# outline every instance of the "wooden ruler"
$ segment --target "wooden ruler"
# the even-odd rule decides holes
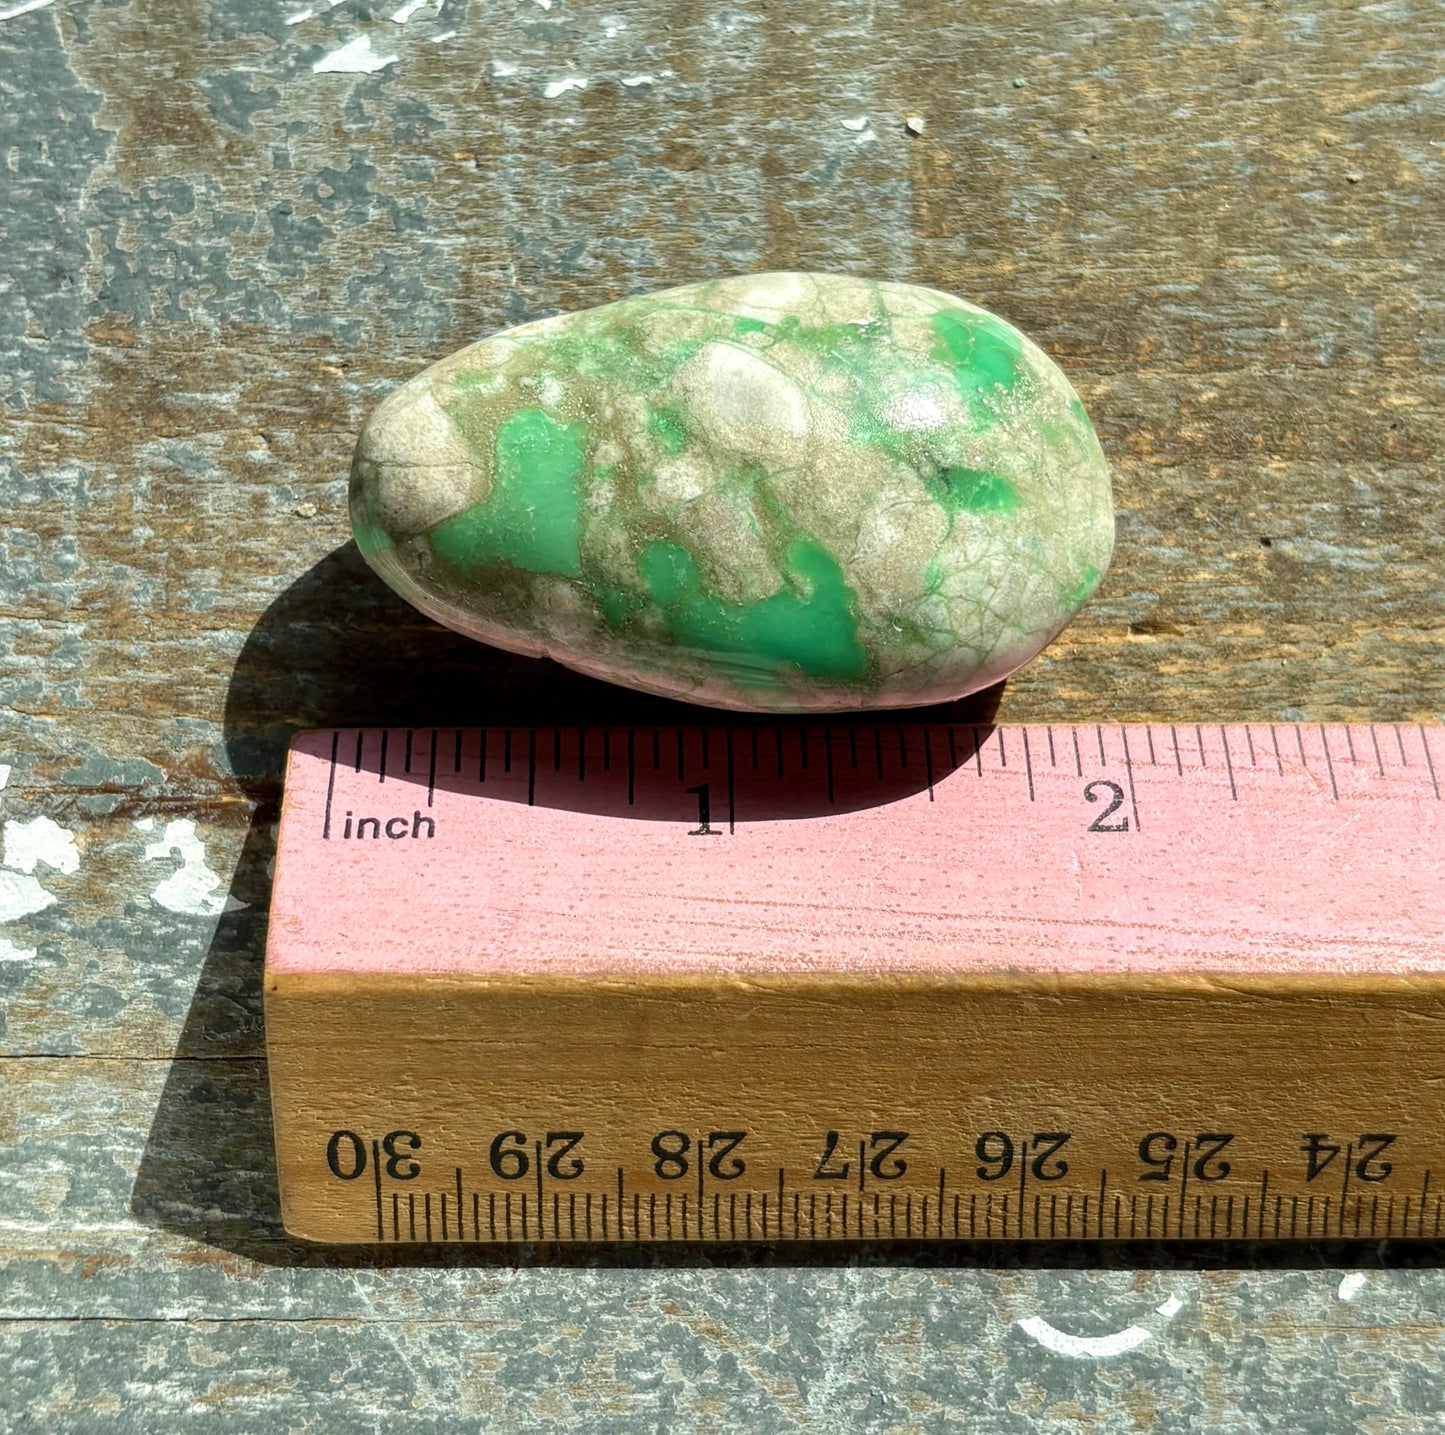
[[[298,737],[289,758],[267,957],[266,1020],[283,1214],[292,1234],[337,1242],[1439,1237],[1445,1223],[1445,739],[1422,725],[932,726],[854,722],[671,728],[322,731]]]

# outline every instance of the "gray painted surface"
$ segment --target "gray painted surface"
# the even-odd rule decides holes
[[[9,766],[0,890],[0,1430],[698,1429],[1420,1432],[1442,1416],[1440,1248],[886,1250],[428,1255],[373,1264],[288,1242],[277,1226],[258,995],[280,750],[290,729],[329,722],[648,719],[673,710],[441,634],[378,587],[344,543],[345,466],[361,416],[399,378],[496,326],[718,273],[787,267],[845,270],[938,285],[1004,313],[1059,358],[1086,398],[1116,469],[1120,549],[1102,594],[1050,653],[1007,685],[1000,719],[1440,719],[1445,710],[1438,454],[1445,450],[1444,16],[1431,4],[1036,3],[1008,6],[578,4],[444,0],[397,24],[390,6],[351,0],[291,25],[300,0],[50,4],[0,20],[0,756]],[[1017,1322],[1036,1316],[1075,1336],[1148,1330],[1135,1349],[1099,1360],[1053,1354]],[[315,63],[362,35],[389,64],[373,73],[315,73]]]

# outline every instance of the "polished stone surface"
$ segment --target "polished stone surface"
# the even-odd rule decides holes
[[[917,705],[952,699],[998,681],[1042,650],[1093,592],[1113,548],[1113,513],[1108,470],[1084,409],[1060,370],[1016,329],[985,311],[932,288],[787,271],[702,283],[524,325],[464,349],[405,384],[378,408],[362,431],[353,468],[352,515],[359,546],[379,573],[426,613],[469,635],[639,689],[733,709],[826,711]]]

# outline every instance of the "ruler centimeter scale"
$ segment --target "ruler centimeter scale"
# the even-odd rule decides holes
[[[1434,1238],[1445,1220],[1445,740],[1423,724],[959,726],[857,720],[674,727],[327,730],[299,736],[289,757],[267,959],[266,1017],[283,1216],[293,1234],[344,1242]]]

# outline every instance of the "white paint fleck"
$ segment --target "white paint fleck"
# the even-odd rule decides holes
[[[845,118],[840,121],[843,127],[852,131],[859,132],[863,130],[867,127],[869,122],[868,117],[865,115],[852,118]]]
[[[550,11],[553,6],[554,0],[535,0],[536,4],[545,11]]]
[[[217,891],[222,885],[219,875],[210,867],[205,849],[196,832],[194,820],[188,818],[169,821],[158,841],[145,847],[144,856],[148,860],[179,856],[182,866],[159,884],[151,894],[153,901],[169,910],[193,915],[214,916],[226,911],[242,909],[248,905]]]
[[[0,922],[12,921],[43,910],[54,904],[57,899],[41,885],[35,876],[0,870]]]
[[[0,12],[0,21],[6,20],[44,8],[50,4],[53,0],[24,0],[24,2],[9,9]]]
[[[546,85],[543,92],[545,99],[555,99],[572,90],[581,90],[587,88],[588,80],[582,77],[568,77],[563,79],[551,82]]]
[[[1032,1316],[1017,1320],[1017,1325],[1040,1344],[1053,1353],[1073,1359],[1105,1359],[1122,1354],[1143,1344],[1157,1333],[1137,1323],[1105,1336],[1093,1337],[1074,1336],[1059,1330],[1041,1317]],[[1177,1296],[1172,1296],[1155,1310],[1167,1320],[1171,1319],[1183,1308],[1183,1302]]]
[[[312,18],[315,12],[311,7],[303,10],[296,12],[286,18],[284,23],[289,26],[293,26],[304,22]]]
[[[925,117],[918,115],[911,115],[905,121],[905,128],[911,135],[918,136],[924,133],[927,123]]]
[[[324,56],[313,64],[313,73],[374,73],[397,61],[397,55],[378,55],[373,51],[370,36],[362,35]]]
[[[27,822],[9,821],[3,827],[3,854],[0,865],[19,873],[34,873],[38,864],[42,863],[61,873],[75,873],[79,867],[79,854],[73,834],[47,817],[41,816]]]
[[[614,25],[608,25],[604,31],[607,38],[615,38],[619,32],[618,26]]]
[[[37,954],[37,949],[23,948],[9,941],[3,937],[0,937],[0,962],[15,962],[33,960]]]
[[[491,63],[491,73],[494,78],[503,78],[518,74],[519,67],[517,63],[493,59]]]
[[[138,830],[148,833],[154,830],[155,824],[155,819],[150,817],[136,820],[134,824]]]
[[[407,0],[391,14],[390,18],[394,24],[404,25],[422,8],[438,4],[440,0]]]
[[[655,79],[653,75],[644,73],[622,78],[620,82],[623,86],[630,87],[655,84]]]
[[[457,36],[458,31],[454,29],[445,31],[429,37],[429,43],[438,44]]]
[[[12,770],[12,766],[8,764],[0,764],[0,790],[2,790],[7,786]]]
[[[1341,1279],[1338,1289],[1338,1298],[1343,1301],[1352,1302],[1366,1286],[1368,1278],[1364,1272],[1349,1272]]]

